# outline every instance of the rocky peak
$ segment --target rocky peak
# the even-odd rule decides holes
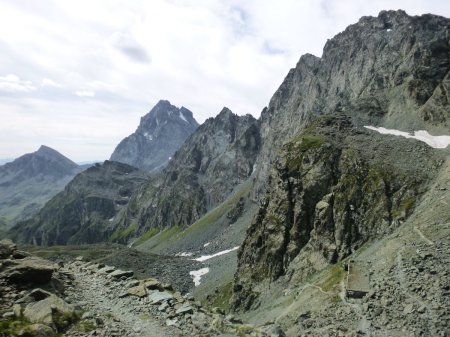
[[[225,107],[216,117],[207,119],[186,141],[176,153],[159,178],[152,181],[135,195],[130,203],[128,218],[124,219],[124,228],[133,223],[138,223],[142,232],[155,227],[161,229],[174,226],[186,227],[192,224],[208,211],[224,201],[234,187],[246,180],[253,173],[253,166],[260,149],[259,122],[252,115],[238,116]]]
[[[122,162],[149,171],[159,171],[166,165],[175,152],[185,140],[198,126],[191,111],[184,107],[178,108],[166,100],[160,100],[150,111],[150,112],[141,118],[140,123],[137,129],[134,133],[123,140],[116,148],[111,157],[111,160]]]

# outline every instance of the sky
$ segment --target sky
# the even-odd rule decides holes
[[[382,9],[405,9],[410,16],[431,13],[450,17],[450,7],[447,0],[375,0],[369,1],[349,0],[143,0],[0,0],[0,158],[15,158],[25,153],[36,151],[42,143],[78,162],[108,159],[118,143],[137,128],[141,116],[145,115],[160,99],[166,99],[176,106],[184,106],[192,111],[197,121],[201,123],[207,118],[217,115],[224,105],[241,116],[249,113],[258,117],[288,72],[296,63],[302,54],[310,53],[320,57],[326,41],[365,15],[376,16]]]

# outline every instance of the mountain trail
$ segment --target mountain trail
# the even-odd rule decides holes
[[[76,287],[68,291],[68,295],[72,297],[75,302],[82,304],[82,307],[88,310],[85,315],[94,317],[98,317],[97,321],[104,322],[96,331],[96,336],[159,337],[172,337],[185,336],[179,329],[172,327],[166,327],[161,325],[157,318],[152,316],[152,314],[147,308],[145,302],[129,297],[122,298],[109,286],[111,281],[106,278],[95,276],[88,272],[84,272],[70,268],[66,271],[73,274],[75,278]]]

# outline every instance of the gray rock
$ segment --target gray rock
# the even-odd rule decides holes
[[[167,301],[173,298],[173,295],[167,292],[163,291],[162,292],[158,291],[154,291],[148,295],[148,298],[151,304],[159,304],[162,302]]]
[[[133,276],[134,274],[134,272],[130,270],[126,271],[120,270],[116,270],[112,272],[108,275],[112,278],[119,279],[123,277],[124,277],[128,278]]]
[[[189,305],[184,305],[175,311],[176,315],[179,315],[192,314],[194,311],[193,307]]]

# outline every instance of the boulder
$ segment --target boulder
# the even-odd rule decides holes
[[[146,288],[142,285],[139,285],[128,289],[127,292],[129,295],[136,296],[141,298],[146,296],[147,294]]]
[[[175,311],[176,315],[179,315],[192,314],[193,312],[194,311],[192,306],[188,305],[184,305]]]
[[[149,278],[144,281],[144,284],[147,289],[154,290],[159,289],[160,285],[160,282],[157,280],[153,278]]]
[[[7,239],[4,239],[0,241],[0,258],[6,258],[10,256],[16,249],[16,244],[14,244],[11,240]]]
[[[32,256],[31,256],[16,260],[11,260],[6,267],[1,276],[5,277],[10,281],[14,283],[23,283],[44,284],[50,281],[54,271],[56,270],[56,265],[53,263],[47,260]]]
[[[164,291],[160,292],[159,291],[155,291],[148,296],[151,304],[159,304],[165,301],[167,301],[173,298],[173,295],[169,293]]]
[[[27,304],[23,312],[23,317],[32,323],[44,324],[56,329],[59,331],[66,328],[78,318],[74,306],[67,303],[56,295],[52,294],[45,299]]]

